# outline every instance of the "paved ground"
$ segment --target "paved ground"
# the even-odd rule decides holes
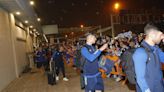
[[[70,80],[67,82],[65,82],[61,80],[58,81],[57,85],[52,86],[47,84],[47,79],[46,74],[40,73],[39,72],[33,73],[27,73],[23,75],[19,78],[15,80],[5,88],[2,92],[85,92],[80,89],[80,83],[79,78],[80,78],[78,74],[71,68],[67,68],[67,75]],[[114,79],[110,78],[112,79],[106,79],[104,80],[105,88],[105,92],[136,92],[133,90],[128,90],[130,89],[126,86],[128,85],[121,85],[121,82],[115,82]]]

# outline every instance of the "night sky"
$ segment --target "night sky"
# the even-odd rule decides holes
[[[58,24],[60,28],[61,27],[78,27],[82,24],[85,26],[98,26],[96,25],[108,26],[110,22],[110,18],[109,16],[112,11],[114,2],[120,2],[121,6],[121,9],[127,10],[134,9],[150,9],[154,8],[159,9],[164,9],[164,0],[33,0],[35,1],[35,5],[34,8],[38,15],[42,20],[42,25],[49,24]]]

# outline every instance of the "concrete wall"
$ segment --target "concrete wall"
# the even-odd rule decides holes
[[[17,70],[16,71],[18,72],[18,76],[20,76],[20,75],[25,68],[25,67],[28,63],[28,59],[26,49],[26,31],[22,29],[17,26],[16,25],[14,29],[16,30],[13,30],[13,34],[14,46],[16,57]]]
[[[16,74],[15,67],[13,49],[12,44],[11,31],[9,19],[9,14],[5,11],[1,9],[0,10],[0,90],[1,90],[13,80],[16,78]]]
[[[33,43],[32,38],[29,34],[29,28],[25,28],[25,30],[21,29],[15,25],[15,21],[16,21],[13,14],[11,14],[8,12],[0,8],[0,91],[5,88],[8,84],[14,80],[14,79],[19,78],[22,72],[29,63],[29,60],[27,54],[33,52]]]

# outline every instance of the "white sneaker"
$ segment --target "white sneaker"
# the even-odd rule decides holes
[[[110,78],[111,74],[109,74],[108,73],[107,78]]]
[[[69,81],[69,79],[65,77],[64,76],[63,81]]]
[[[118,82],[122,80],[120,77],[117,77],[116,80],[116,82]]]
[[[56,81],[60,80],[59,79],[58,75],[57,77],[56,75]]]
[[[117,78],[117,75],[113,75],[113,78]]]

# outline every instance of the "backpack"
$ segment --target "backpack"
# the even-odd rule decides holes
[[[83,56],[82,56],[81,52],[79,55],[80,59],[80,67],[81,73],[83,73],[83,69],[86,62],[86,58]],[[89,52],[91,53],[90,50],[89,46],[85,45],[83,46],[86,47]]]
[[[84,78],[83,71],[84,66],[87,61],[86,62],[86,57],[85,59],[83,55],[82,57],[81,51],[79,54],[80,60],[80,74],[81,72],[80,77],[80,81],[81,89],[84,89],[85,87],[85,82]],[[85,45],[83,46],[86,47],[89,52],[91,53],[90,50],[89,46]]]
[[[121,62],[122,68],[124,72],[125,73],[128,80],[130,84],[136,84],[136,76],[135,71],[134,62],[132,57],[133,55],[136,50],[137,49],[129,49],[125,51],[121,56]],[[149,51],[144,47],[143,47],[145,50],[148,56],[149,59]],[[146,62],[147,65],[148,61],[148,59]]]

